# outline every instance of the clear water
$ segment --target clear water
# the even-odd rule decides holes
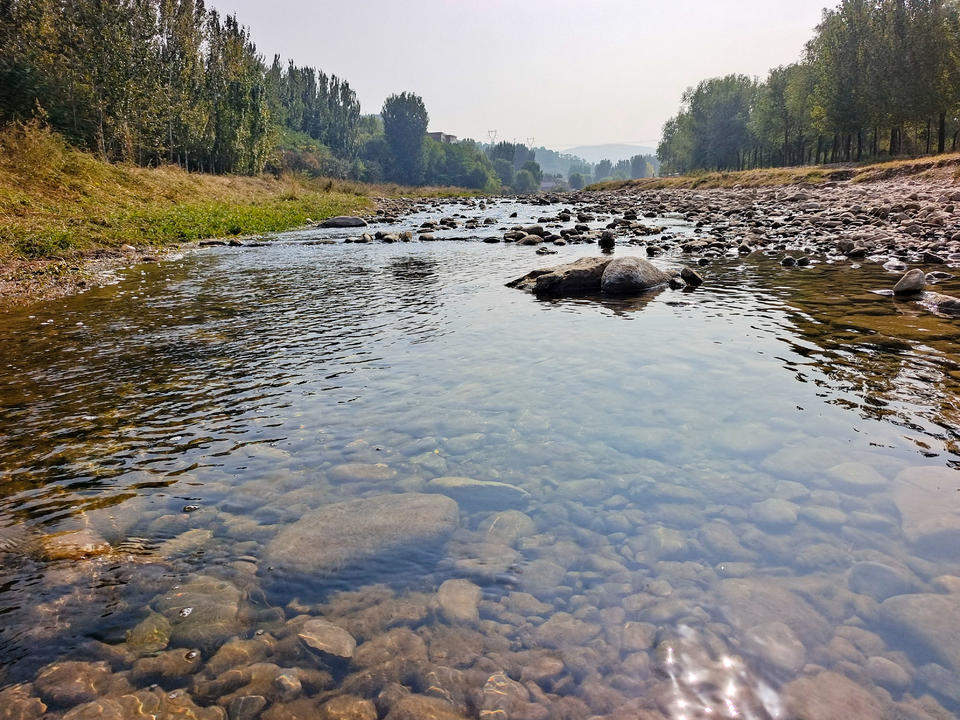
[[[226,696],[197,685],[249,660],[205,666],[224,640],[169,643],[202,650],[194,671],[160,679],[132,672],[127,635],[169,593],[203,576],[228,580],[241,594],[233,636],[279,639],[266,662],[329,672],[325,689],[303,687],[297,702],[320,702],[344,691],[375,699],[387,682],[359,682],[365,668],[318,657],[283,639],[287,622],[301,614],[327,618],[350,631],[362,647],[400,626],[423,638],[427,651],[389,678],[421,694],[441,694],[425,677],[443,667],[458,670],[442,692],[467,717],[493,707],[488,679],[500,669],[523,684],[527,705],[507,716],[587,717],[640,706],[656,717],[783,717],[790,682],[834,670],[888,705],[930,695],[951,713],[960,707],[957,671],[915,636],[884,626],[875,598],[851,591],[851,567],[868,560],[896,567],[914,591],[946,595],[960,569],[956,547],[921,552],[903,536],[898,498],[914,467],[953,468],[958,458],[959,323],[871,292],[893,282],[876,263],[785,270],[763,256],[719,259],[704,270],[709,281],[695,292],[663,291],[632,300],[539,300],[503,285],[529,269],[594,253],[595,245],[573,245],[541,258],[530,248],[467,242],[315,245],[316,237],[342,239],[346,230],[282,235],[268,248],[214,248],[122,272],[118,284],[2,316],[0,326],[0,687],[32,681],[44,665],[66,659],[107,662],[133,688],[185,689],[201,705],[227,705]],[[391,573],[390,562],[368,562],[348,571],[280,577],[264,558],[265,547],[280,530],[311,510],[354,498],[423,490],[440,475],[507,482],[531,493],[522,509],[533,526],[503,546],[484,532],[494,511],[460,502],[460,525],[447,543],[418,549]],[[480,585],[479,624],[454,624],[437,612],[433,593],[450,577]],[[79,529],[110,542],[93,557],[50,559],[49,534]],[[459,207],[415,216],[409,223],[458,211],[513,223],[557,211],[503,204],[484,212]],[[759,646],[756,628],[778,621],[790,628],[791,659],[778,665]],[[882,485],[855,490],[829,473],[840,463],[857,463],[878,472]],[[885,657],[904,670],[904,682],[879,681],[867,658]],[[775,497],[788,503],[796,517],[771,521],[755,505]],[[523,668],[542,666],[545,657],[561,660],[543,677]],[[267,707],[285,708],[292,699],[266,693]],[[692,233],[681,221],[668,220],[673,233]],[[628,625],[649,638],[624,640]],[[642,247],[620,247],[617,254],[642,254]],[[57,713],[78,703],[48,702]]]

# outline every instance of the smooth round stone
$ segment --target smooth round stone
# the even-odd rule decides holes
[[[890,597],[910,593],[916,588],[908,572],[878,562],[864,561],[855,564],[851,569],[848,579],[848,585],[851,591],[869,596],[880,602]]]
[[[377,716],[376,708],[372,701],[352,695],[340,695],[327,701],[320,706],[317,715],[318,720],[376,720]]]
[[[356,649],[356,641],[347,631],[332,623],[321,619],[315,619],[305,622],[298,634],[299,639],[311,649],[321,653],[344,659],[352,658]]]
[[[473,509],[502,509],[525,506],[530,496],[528,492],[516,486],[503,482],[479,480],[463,477],[446,476],[433,479],[427,485],[428,490],[449,496],[465,507]]]
[[[113,676],[110,666],[105,662],[89,662],[68,661],[53,663],[41,669],[34,682],[34,687],[42,699],[49,704],[63,706],[71,706],[92,700],[103,693]]]
[[[848,492],[857,493],[868,493],[883,489],[890,483],[873,468],[862,463],[851,462],[840,464],[827,469],[827,474],[834,486]]]
[[[903,639],[925,650],[956,673],[960,671],[960,605],[953,596],[930,594],[904,594],[891,597],[880,604],[880,620],[889,629],[900,634]]]
[[[865,667],[868,676],[879,685],[893,691],[903,691],[911,685],[912,679],[906,670],[896,663],[886,658],[878,656],[874,656],[867,659]]]
[[[383,463],[358,463],[343,463],[330,469],[329,474],[331,478],[341,481],[365,481],[382,482],[394,478],[397,474],[396,470]]]
[[[791,502],[777,498],[773,498],[753,504],[750,511],[750,518],[759,525],[776,528],[782,528],[796,524],[798,517],[797,506]]]
[[[467,580],[457,579],[451,579],[441,584],[435,599],[440,615],[448,622],[454,624],[467,624],[476,625],[479,621],[478,605],[482,594],[480,587]]]
[[[79,530],[52,534],[44,536],[41,540],[42,555],[48,560],[78,560],[107,554],[112,550],[109,543],[93,529],[86,528]]]
[[[300,520],[283,528],[267,547],[265,555],[268,562],[303,573],[330,572],[386,554],[413,550],[445,540],[459,524],[459,507],[451,498],[436,494],[398,493],[378,496],[329,505],[302,516]]]
[[[838,527],[844,525],[847,521],[848,517],[846,513],[838,509],[824,506],[801,506],[798,511],[801,518],[813,524],[825,527]]]
[[[805,720],[828,720],[880,718],[885,716],[884,710],[880,702],[865,689],[853,681],[837,673],[831,672],[822,672],[816,676],[800,678],[788,684],[782,691],[789,717],[801,718]]]
[[[747,631],[744,638],[744,650],[758,657],[778,670],[792,674],[796,673],[804,666],[806,659],[806,650],[803,644],[794,632],[785,623],[774,621],[755,626]]]

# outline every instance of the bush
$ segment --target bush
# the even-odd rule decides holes
[[[584,177],[581,173],[577,172],[573,173],[569,176],[569,183],[571,188],[575,190],[579,190],[584,188],[586,184],[586,181]]]

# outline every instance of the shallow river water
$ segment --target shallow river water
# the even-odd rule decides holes
[[[348,231],[310,231],[282,235],[266,247],[212,248],[121,272],[117,284],[0,315],[0,717],[139,717],[123,697],[196,718],[443,718],[727,717],[732,718],[951,717],[960,706],[960,323],[875,293],[896,279],[874,263],[785,268],[761,254],[717,260],[702,270],[708,281],[694,292],[666,290],[630,300],[539,300],[503,284],[531,269],[597,253],[594,245],[573,245],[541,258],[528,247],[465,241],[341,244]],[[557,211],[502,203],[488,210],[453,206],[406,220],[410,227],[439,214],[498,218],[487,234]],[[693,233],[678,220],[664,219],[674,233]],[[643,247],[618,246],[616,254],[643,254]],[[665,267],[684,258],[656,258]]]

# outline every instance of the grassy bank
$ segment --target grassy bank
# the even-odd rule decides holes
[[[0,263],[50,259],[68,259],[111,252],[123,244],[158,246],[210,237],[254,234],[287,229],[338,214],[355,214],[373,210],[375,197],[462,195],[458,189],[408,188],[293,176],[273,177],[219,176],[187,173],[175,167],[147,168],[112,165],[73,148],[52,132],[33,126],[11,126],[0,131]]]
[[[884,162],[883,163],[773,168],[728,172],[706,172],[692,175],[603,182],[589,186],[587,190],[606,190],[626,188],[641,189],[698,189],[748,187],[766,187],[801,184],[820,184],[833,181],[868,182],[908,175],[919,175],[927,172],[949,170],[955,179],[960,180],[960,153]]]

